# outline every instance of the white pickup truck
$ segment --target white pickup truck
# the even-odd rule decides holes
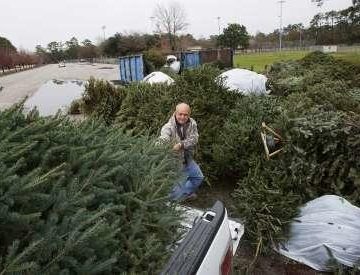
[[[228,219],[227,211],[222,202],[217,201],[212,208],[205,211],[197,210],[192,208],[184,207],[185,214],[183,226],[189,230],[184,237],[161,273],[162,274],[177,274],[218,275],[232,274],[232,259],[235,254],[241,238],[244,232],[244,227],[241,223]]]

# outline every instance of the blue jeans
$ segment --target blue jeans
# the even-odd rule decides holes
[[[170,194],[170,199],[173,200],[178,200],[187,196],[193,193],[195,193],[201,184],[204,178],[204,177],[199,166],[198,165],[194,160],[190,160],[188,164],[184,166],[183,170],[182,171],[185,175],[186,177],[184,181],[176,184],[173,188]]]

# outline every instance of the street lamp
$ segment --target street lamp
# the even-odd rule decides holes
[[[218,24],[218,34],[220,37],[220,21],[221,17],[218,16],[217,18]]]
[[[281,0],[277,2],[280,4],[280,22],[279,37],[279,49],[281,52],[282,48],[282,11],[283,3],[285,3],[285,1],[284,0]]]
[[[155,17],[154,16],[150,16],[149,18],[151,23],[151,26],[153,34],[157,33],[156,32],[156,30],[154,30],[156,26],[155,25]]]
[[[106,26],[104,25],[102,26],[103,34],[103,39],[105,42],[105,32]]]

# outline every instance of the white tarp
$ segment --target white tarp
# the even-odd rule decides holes
[[[325,271],[329,270],[328,262],[331,258],[330,254],[340,263],[347,266],[353,266],[360,263],[360,208],[354,206],[344,199],[334,195],[326,195],[309,202],[302,207],[299,216],[291,223],[290,239],[279,246],[277,251],[283,255],[297,261],[305,264],[319,271]]]
[[[157,71],[158,72],[153,72],[148,75],[145,78],[144,76],[143,82],[150,83],[150,84],[157,83],[163,83],[170,84],[174,83],[174,80],[170,77],[164,73]]]
[[[172,55],[168,55],[166,58],[166,65],[165,63],[164,67],[169,69],[175,73],[178,74],[180,70],[181,65],[179,61],[178,61],[176,56]]]
[[[245,69],[241,69],[235,68],[237,69],[232,69],[224,72],[218,77],[224,78],[224,86],[232,90],[236,90],[240,93],[247,95],[252,94],[259,95],[266,94],[270,93],[266,91],[266,85],[267,77],[261,74],[251,71]]]

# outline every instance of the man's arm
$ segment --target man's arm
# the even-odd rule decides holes
[[[188,132],[187,138],[181,141],[181,145],[185,150],[194,148],[196,145],[197,144],[199,135],[198,134],[197,125],[195,121],[193,119],[191,127],[189,127]]]
[[[165,143],[170,142],[171,138],[171,127],[170,123],[166,123],[161,129],[159,140],[161,143]]]

